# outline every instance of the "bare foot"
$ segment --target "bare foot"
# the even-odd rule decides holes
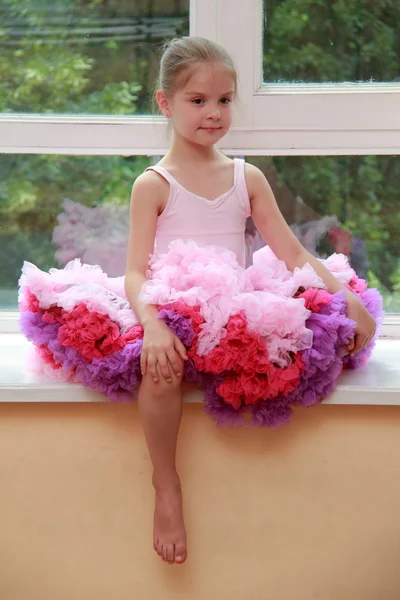
[[[184,562],[187,556],[186,543],[186,532],[183,518],[181,485],[178,476],[172,480],[165,481],[164,478],[162,482],[153,480],[155,491],[154,534],[153,546],[155,550],[164,561],[172,564],[175,562],[180,564]]]

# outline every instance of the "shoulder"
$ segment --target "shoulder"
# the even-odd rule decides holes
[[[131,201],[141,203],[142,201],[146,201],[146,203],[154,204],[158,209],[162,209],[168,196],[169,189],[169,185],[167,181],[155,171],[151,170],[144,172],[136,178],[132,186]]]
[[[163,193],[169,186],[165,179],[156,172],[152,170],[148,170],[139,175],[136,179],[133,184],[132,190],[137,193],[152,193],[154,194]]]
[[[269,189],[269,185],[267,180],[264,174],[260,169],[253,165],[249,163],[245,162],[245,174],[246,182],[250,199],[256,196],[261,192]]]

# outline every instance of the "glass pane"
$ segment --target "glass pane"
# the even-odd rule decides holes
[[[54,155],[0,155],[0,310],[17,309],[17,284],[23,260],[28,260],[43,269],[62,266],[77,256],[89,264],[99,264],[111,277],[124,274],[128,231],[128,206],[133,181],[153,160],[147,157],[62,156]],[[247,160],[260,168],[271,184],[284,217],[307,249],[321,257],[336,251],[348,255],[354,270],[382,292],[387,312],[400,313],[400,201],[398,191],[400,176],[400,157],[387,156],[347,157],[248,157]],[[256,248],[262,244],[249,220],[247,240]]]
[[[23,261],[27,260],[46,270],[52,267],[62,267],[70,260],[77,257],[90,264],[99,264],[111,277],[124,274],[129,222],[129,202],[133,181],[151,162],[151,158],[136,156],[127,158],[116,156],[2,155],[0,162],[0,310],[15,310],[17,306],[17,285]]]
[[[126,115],[151,113],[150,95],[156,80],[160,48],[168,38],[189,34],[189,0],[110,0],[106,2],[89,2],[83,0],[0,0],[0,112],[92,114]]]
[[[293,157],[248,157],[247,160],[261,169],[269,181],[284,217],[307,250],[319,257],[325,257],[334,252],[342,253],[348,256],[351,264],[359,276],[368,280],[370,286],[379,288],[384,297],[386,312],[400,313],[400,199],[399,192],[400,170],[400,156],[341,156]],[[253,248],[259,247],[264,243],[250,221],[248,228],[250,236],[254,235]]]
[[[264,34],[263,76],[265,82],[292,82],[309,83],[332,82],[400,82],[400,3],[396,0],[346,0],[331,1],[323,0],[264,0],[265,23]]]

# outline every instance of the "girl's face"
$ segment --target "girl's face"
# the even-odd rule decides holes
[[[159,92],[158,101],[163,114],[171,119],[175,132],[190,142],[204,146],[212,146],[226,134],[230,127],[232,118],[231,111],[234,94],[234,81],[232,75],[222,64],[199,64],[183,88],[174,93],[172,98],[167,99],[163,92]]]

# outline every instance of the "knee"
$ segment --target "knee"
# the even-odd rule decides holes
[[[165,397],[164,396],[181,390],[183,376],[184,362],[181,358],[181,364],[179,370],[181,376],[177,376],[173,371],[171,375],[171,381],[166,380],[158,368],[157,371],[159,381],[154,381],[152,376],[148,372],[143,376],[142,385],[146,390],[149,393],[155,396]]]

